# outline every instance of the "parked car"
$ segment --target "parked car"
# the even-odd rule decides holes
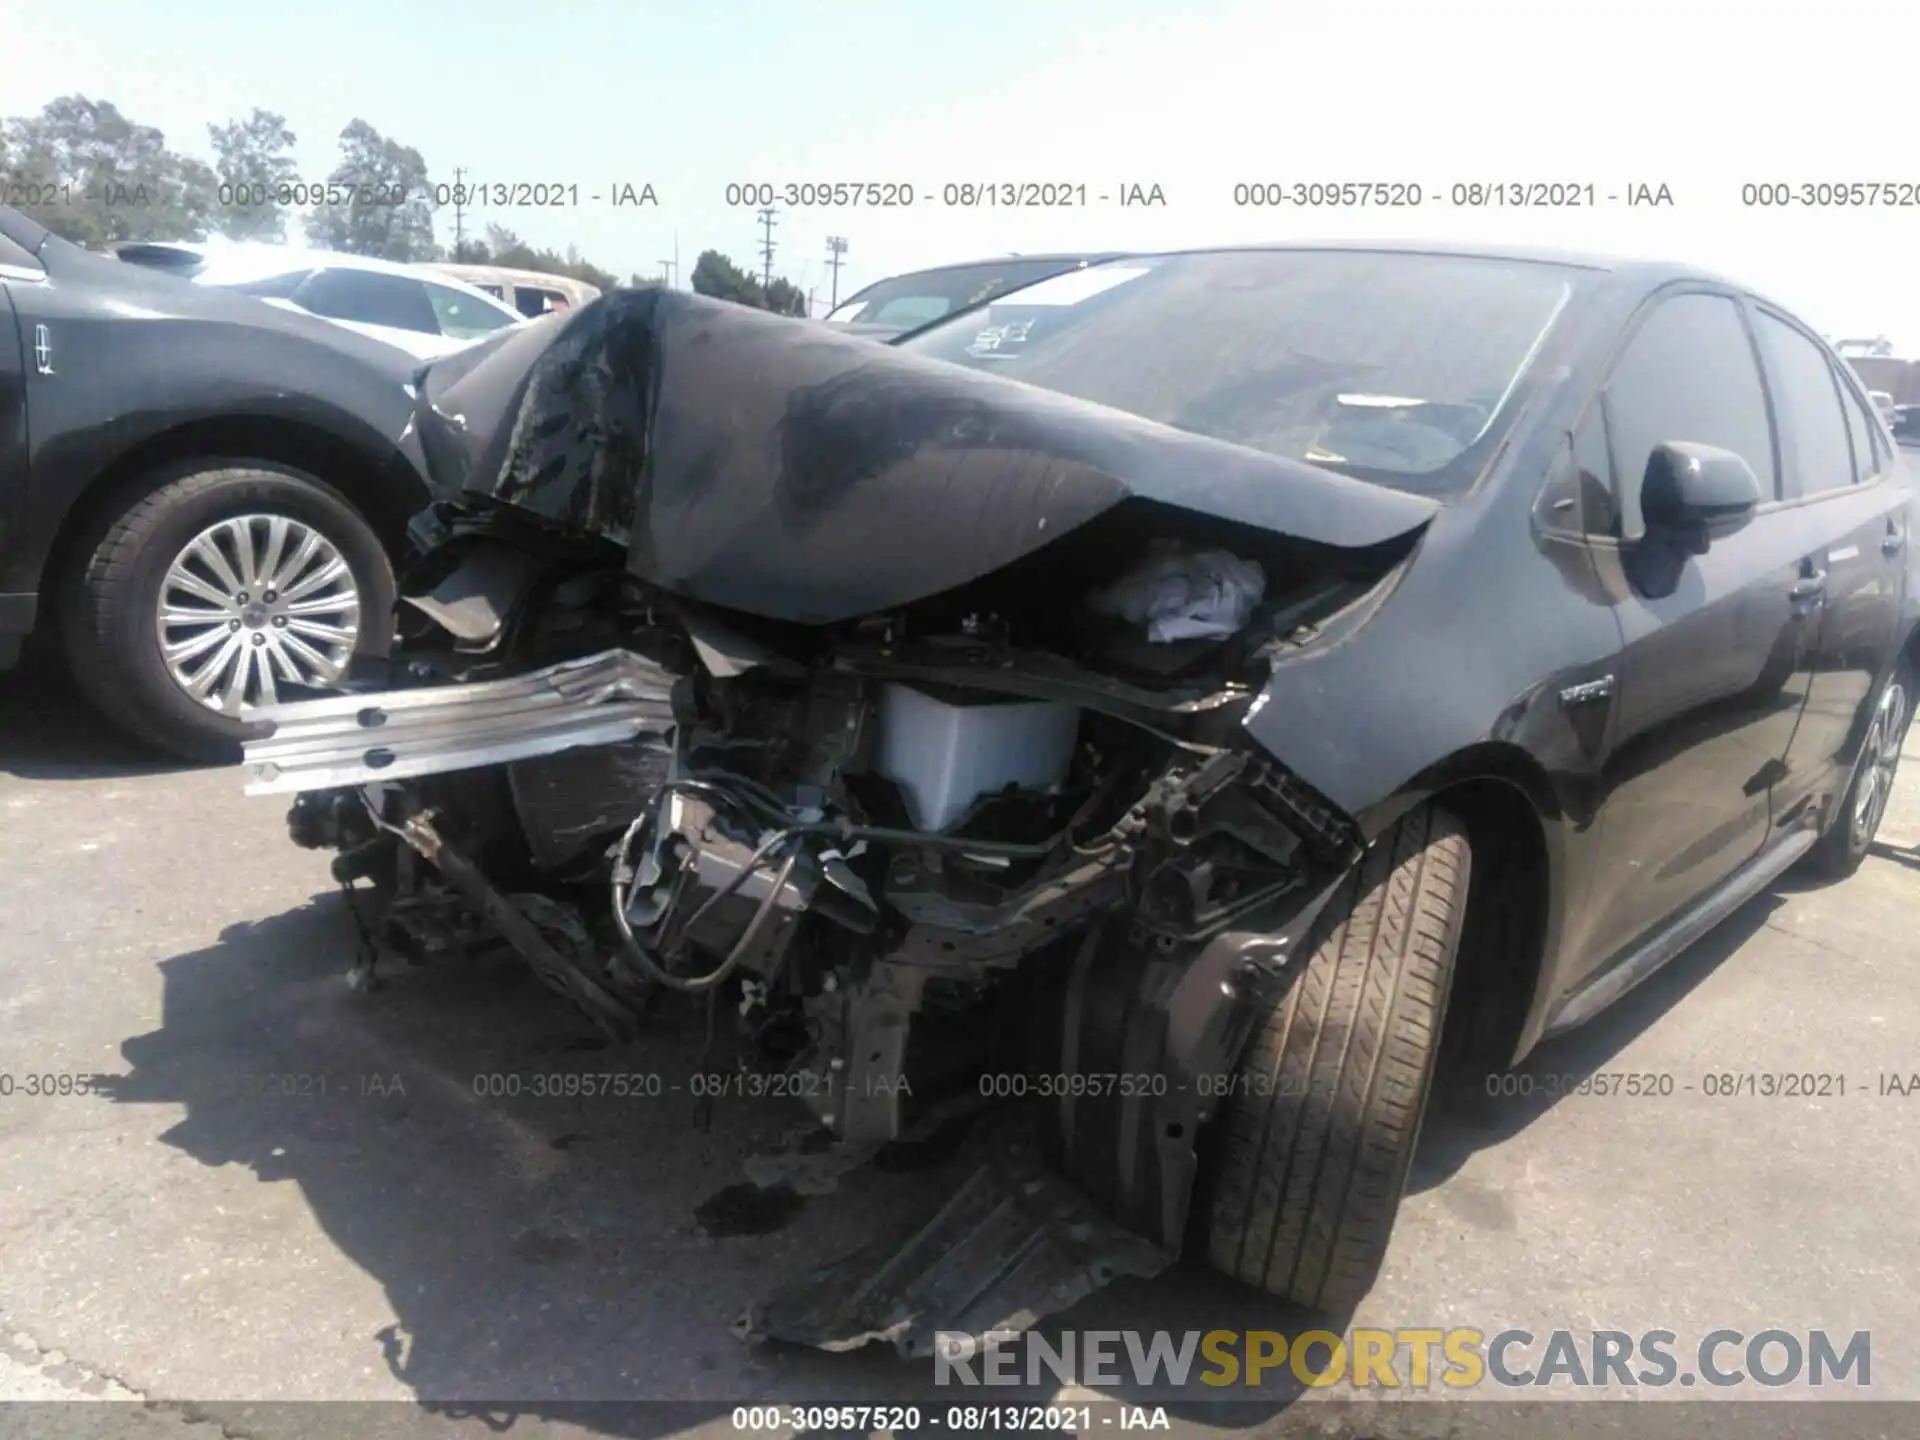
[[[212,258],[193,278],[196,284],[230,289],[285,307],[306,311],[397,347],[422,360],[449,354],[486,335],[523,322],[522,315],[479,289],[422,267],[332,252],[289,250],[283,255],[248,251]]]
[[[1114,257],[1109,254],[1058,254],[1003,257],[931,268],[886,279],[866,287],[832,309],[824,318],[827,323],[847,326],[850,332],[878,339],[900,335],[965,308],[986,303],[1020,287]]]
[[[486,292],[424,265],[404,264],[280,243],[227,241],[217,236],[211,241],[128,242],[113,249],[119,259],[202,283],[240,290],[278,305],[301,309],[398,346],[420,359],[435,358],[525,317]]]
[[[583,306],[598,298],[602,292],[594,285],[567,277],[532,271],[488,265],[434,263],[427,268],[474,286],[513,309],[523,317],[536,318],[554,311]]]
[[[183,757],[234,760],[251,711],[295,685],[317,686],[337,677],[355,651],[385,652],[394,592],[388,552],[427,497],[418,440],[411,434],[413,358],[332,324],[78,249],[13,210],[0,209],[0,669],[12,665],[30,631],[57,632],[81,686],[110,719],[137,737]]]
[[[1614,1002],[1800,860],[1829,878],[1853,871],[1874,841],[1908,727],[1916,646],[1912,484],[1861,385],[1815,331],[1761,295],[1688,267],[1477,248],[1305,245],[1122,258],[1053,277],[884,346],[680,292],[621,291],[554,328],[489,341],[424,371],[418,419],[436,488],[401,645],[334,697],[277,707],[245,756],[254,793],[294,793],[293,838],[340,851],[335,875],[376,879],[382,944],[419,955],[489,928],[612,1034],[633,1035],[647,996],[728,992],[752,1093],[798,1096],[835,1143],[793,1164],[845,1165],[989,1098],[1021,1124],[904,1246],[887,1239],[776,1292],[742,1318],[741,1332],[840,1349],[882,1337],[923,1355],[935,1336],[1047,1313],[1117,1274],[1153,1274],[1189,1240],[1219,1271],[1316,1310],[1350,1306],[1380,1269],[1440,1059],[1497,1072]]]

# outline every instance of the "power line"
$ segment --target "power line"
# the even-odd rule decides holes
[[[456,166],[453,196],[455,238],[453,255],[456,261],[465,260],[464,243],[463,204],[465,168]]]
[[[758,215],[763,228],[764,237],[761,250],[764,268],[763,273],[763,287],[771,288],[772,270],[775,247],[773,239],[773,230],[777,222],[777,210],[769,205],[759,210]]]
[[[849,248],[847,239],[839,236],[830,236],[827,241],[832,279],[830,295],[830,311],[837,307],[838,278],[843,259]]]

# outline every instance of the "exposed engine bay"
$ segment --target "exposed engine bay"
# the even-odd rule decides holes
[[[992,1098],[1023,1109],[1031,1142],[990,1165],[909,1243],[809,1278],[742,1320],[742,1332],[840,1348],[880,1337],[922,1354],[935,1331],[1029,1322],[1119,1273],[1152,1274],[1181,1248],[1203,1135],[1254,1011],[1269,1000],[1322,894],[1362,849],[1354,825],[1248,737],[1244,724],[1276,662],[1363,619],[1411,545],[1412,534],[1332,545],[1107,490],[1100,511],[955,583],[870,612],[743,593],[739,605],[717,604],[696,566],[641,556],[640,525],[529,502],[567,463],[523,464],[554,386],[605,382],[561,364],[522,381],[514,443],[414,525],[420,558],[402,582],[401,641],[390,660],[357,669],[344,693],[263,711],[273,733],[246,746],[250,794],[295,794],[289,825],[299,844],[337,850],[335,878],[365,884],[363,966],[427,961],[502,941],[613,1040],[629,1040],[646,1008],[679,994],[737,1017],[745,1065],[786,1085],[850,1160]],[[582,453],[594,496],[607,495],[605,428]],[[874,584],[825,577],[814,594],[870,593]]]

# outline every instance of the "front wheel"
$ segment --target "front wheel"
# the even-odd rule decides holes
[[[395,595],[388,557],[370,526],[338,492],[308,474],[253,462],[203,462],[178,468],[99,533],[72,577],[63,608],[63,640],[74,675],[91,700],[117,725],[142,741],[187,760],[236,761],[253,711],[280,700],[289,687],[323,688],[342,676],[356,651],[383,652]]]
[[[1213,1268],[1300,1305],[1330,1311],[1353,1305],[1371,1287],[1384,1257],[1426,1107],[1458,951],[1470,873],[1470,850],[1462,822],[1445,810],[1422,804],[1380,837],[1330,902],[1301,949],[1309,957],[1286,995],[1256,1030],[1217,1128],[1208,1167],[1207,1250]]]
[[[1847,877],[1859,868],[1876,837],[1890,800],[1909,723],[1912,717],[1913,672],[1905,658],[1898,661],[1877,697],[1861,755],[1845,795],[1825,831],[1808,855],[1808,864],[1817,873],[1833,880]]]

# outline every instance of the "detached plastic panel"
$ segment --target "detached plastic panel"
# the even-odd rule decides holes
[[[1066,780],[1077,740],[1080,708],[1060,702],[1004,701],[952,704],[900,683],[885,685],[881,699],[880,772],[900,785],[912,823],[921,831],[940,832],[952,826],[978,798],[1008,787],[1047,788]]]

